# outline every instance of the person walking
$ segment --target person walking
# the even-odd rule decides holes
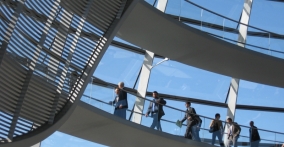
[[[249,131],[250,137],[250,146],[253,147],[259,147],[260,140],[261,140],[259,135],[258,130],[256,126],[254,126],[254,122],[252,121],[250,121],[250,127]]]
[[[192,139],[192,137],[196,137],[193,139],[197,139],[196,136],[195,131],[196,130],[192,131],[192,127],[196,125],[197,125],[197,123],[195,119],[195,115],[196,113],[195,109],[191,107],[191,102],[187,101],[186,103],[185,101],[186,110],[185,110],[186,112],[184,117],[181,121],[182,124],[186,119],[187,121],[187,126],[184,137],[190,139]],[[199,134],[199,131],[198,132]]]
[[[166,103],[166,102],[163,98],[159,98],[159,95],[157,91],[154,91],[152,94],[152,95],[154,99],[150,102],[147,113],[145,115],[147,118],[151,112],[151,116],[153,117],[153,121],[151,126],[149,127],[154,129],[156,126],[157,130],[162,131],[161,122],[160,124],[161,117],[165,115],[164,111],[163,110],[163,105],[167,104]]]
[[[232,142],[234,147],[237,147],[237,141],[239,137],[241,130],[240,126],[235,122],[233,122],[231,118],[227,118],[227,123],[229,127],[228,138],[227,142],[226,143],[226,147],[230,147],[230,142]]]
[[[114,100],[109,103],[112,104],[113,104],[115,108],[114,112],[114,116],[115,115],[117,116],[125,119],[126,117],[126,109],[128,108],[125,108],[127,103],[125,99],[123,99],[120,97],[121,93],[121,89],[117,87],[116,86],[115,91],[116,95]]]
[[[223,126],[221,121],[220,120],[220,114],[218,113],[215,114],[215,119],[211,121],[210,125],[209,126],[212,131],[213,131],[212,134],[212,139],[211,144],[214,145],[215,143],[215,142],[217,136],[219,141],[220,146],[224,146],[222,139]]]

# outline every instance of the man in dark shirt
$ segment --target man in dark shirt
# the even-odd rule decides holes
[[[155,129],[153,128],[157,127],[157,130],[162,131],[161,125],[160,122],[162,116],[166,114],[164,113],[163,109],[163,105],[167,104],[166,103],[166,102],[163,98],[159,98],[158,92],[156,91],[154,91],[153,94],[152,93],[154,99],[150,102],[147,113],[145,114],[146,118],[151,112],[152,118],[153,116],[153,121],[151,126],[149,127]]]
[[[254,122],[252,121],[250,121],[250,124],[251,128],[249,129],[250,139],[250,146],[253,147],[257,147],[259,146],[260,138],[257,128],[257,127],[254,126]]]
[[[200,141],[199,135],[199,131],[201,123],[202,122],[196,120],[201,120],[196,114],[195,116],[196,112],[195,109],[191,107],[191,101],[190,103],[189,101],[185,103],[186,108],[186,112],[184,118],[180,121],[183,123],[186,119],[187,121],[187,126],[185,134],[185,138],[192,139],[192,138],[197,141]]]

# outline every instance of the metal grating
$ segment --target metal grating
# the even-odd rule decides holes
[[[53,124],[57,120],[56,117],[62,111],[67,111],[70,106],[78,97],[87,78],[91,76],[91,72],[100,54],[102,49],[107,41],[105,37],[116,18],[118,12],[123,9],[121,0],[112,1],[96,0],[61,0],[47,1],[21,0],[17,1],[9,0],[2,0],[0,4],[1,11],[0,16],[1,31],[0,38],[1,45],[0,58],[0,143],[12,142],[20,139],[21,136],[31,133],[42,126]]]

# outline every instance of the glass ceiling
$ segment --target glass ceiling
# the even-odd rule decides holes
[[[217,102],[225,103],[227,93],[230,83],[231,77],[224,76],[203,70],[170,60],[163,63],[153,68],[151,72],[148,88],[148,91],[157,91],[161,93]],[[116,84],[121,81],[125,81],[126,87],[133,88],[144,59],[144,55],[121,48],[113,46],[109,46],[94,74],[97,77],[105,81]],[[241,80],[239,90],[237,104],[256,106],[277,107],[282,108],[284,104],[284,89],[251,82],[247,81]],[[250,18],[249,25],[280,34],[284,34],[284,2],[268,0],[254,0]],[[232,22],[226,22],[225,24],[221,18],[210,14],[188,4],[183,0],[168,0],[168,4],[165,13],[203,21],[237,29],[237,24]],[[280,125],[284,120],[283,113],[243,110],[238,109],[236,113],[236,120],[243,125],[248,125],[248,120],[254,120],[259,127],[261,128],[284,132],[284,130],[278,130],[278,128],[284,128]],[[237,21],[239,21],[243,5],[243,0],[190,0],[201,6]],[[284,52],[284,38],[280,39],[275,39],[268,35],[267,37],[262,37],[248,36],[247,43],[270,49]],[[193,104],[198,113],[212,118],[215,113],[220,112],[225,120],[226,109],[217,107],[199,104]],[[62,143],[56,144],[55,142],[63,141],[59,138],[67,134],[59,133],[55,133],[55,135],[48,138],[43,142],[42,147],[51,146],[71,145]],[[208,32],[215,34],[220,34],[233,40],[238,39],[236,34],[203,27]],[[284,58],[284,54],[247,46],[248,48],[262,52],[280,58]],[[66,135],[68,141],[74,141],[84,145],[97,146]],[[173,102],[169,101],[168,105],[179,108],[185,108],[181,102]],[[86,23],[83,30],[90,32],[95,31],[90,24]],[[39,32],[25,32],[37,41]],[[88,39],[79,39],[78,47],[90,42]],[[50,45],[55,32],[51,32],[49,38],[49,43],[46,39],[45,47]],[[132,46],[138,47],[119,38],[113,40]],[[273,123],[268,126],[264,124],[270,122],[276,117],[278,123]],[[107,91],[108,95],[106,98],[111,100],[113,95],[110,91]],[[162,60],[161,58],[155,58],[153,65]],[[92,90],[88,87],[85,92],[90,94]],[[39,9],[33,8],[36,6],[28,6],[43,14]],[[191,26],[200,29],[199,25],[188,24]],[[146,0],[153,5],[156,0]],[[4,20],[0,19],[1,26],[5,25]],[[41,23],[35,21],[34,23],[41,27]],[[102,90],[98,90],[98,97],[104,95],[99,93]],[[255,29],[249,28],[249,31],[255,31]],[[76,27],[76,20],[72,26]],[[0,6],[2,8],[9,9],[4,6]],[[74,16],[74,21],[78,18]]]

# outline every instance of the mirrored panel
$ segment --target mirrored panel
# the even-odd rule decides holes
[[[104,145],[103,145],[93,142],[92,142],[73,136],[57,131],[50,135],[49,137],[42,141],[40,147],[108,147]]]
[[[259,106],[274,107],[278,107],[282,108],[284,104],[284,89],[282,88],[265,85],[247,81],[243,80],[240,80],[238,96],[237,104],[248,105]]]
[[[166,61],[156,66],[155,65],[163,59],[155,58],[153,64],[154,66],[151,71],[151,75],[147,91],[157,91],[160,93],[172,95],[177,96],[182,96],[194,98],[198,99],[214,101],[219,102],[225,102],[225,100],[229,86],[231,78],[221,75],[210,72],[186,65],[172,60]]]
[[[112,46],[109,46],[109,47],[100,62],[94,74],[93,75],[107,82],[113,83],[117,83],[122,81],[125,83],[125,87],[133,87],[136,80],[141,67],[144,59],[143,55],[132,52]]]

